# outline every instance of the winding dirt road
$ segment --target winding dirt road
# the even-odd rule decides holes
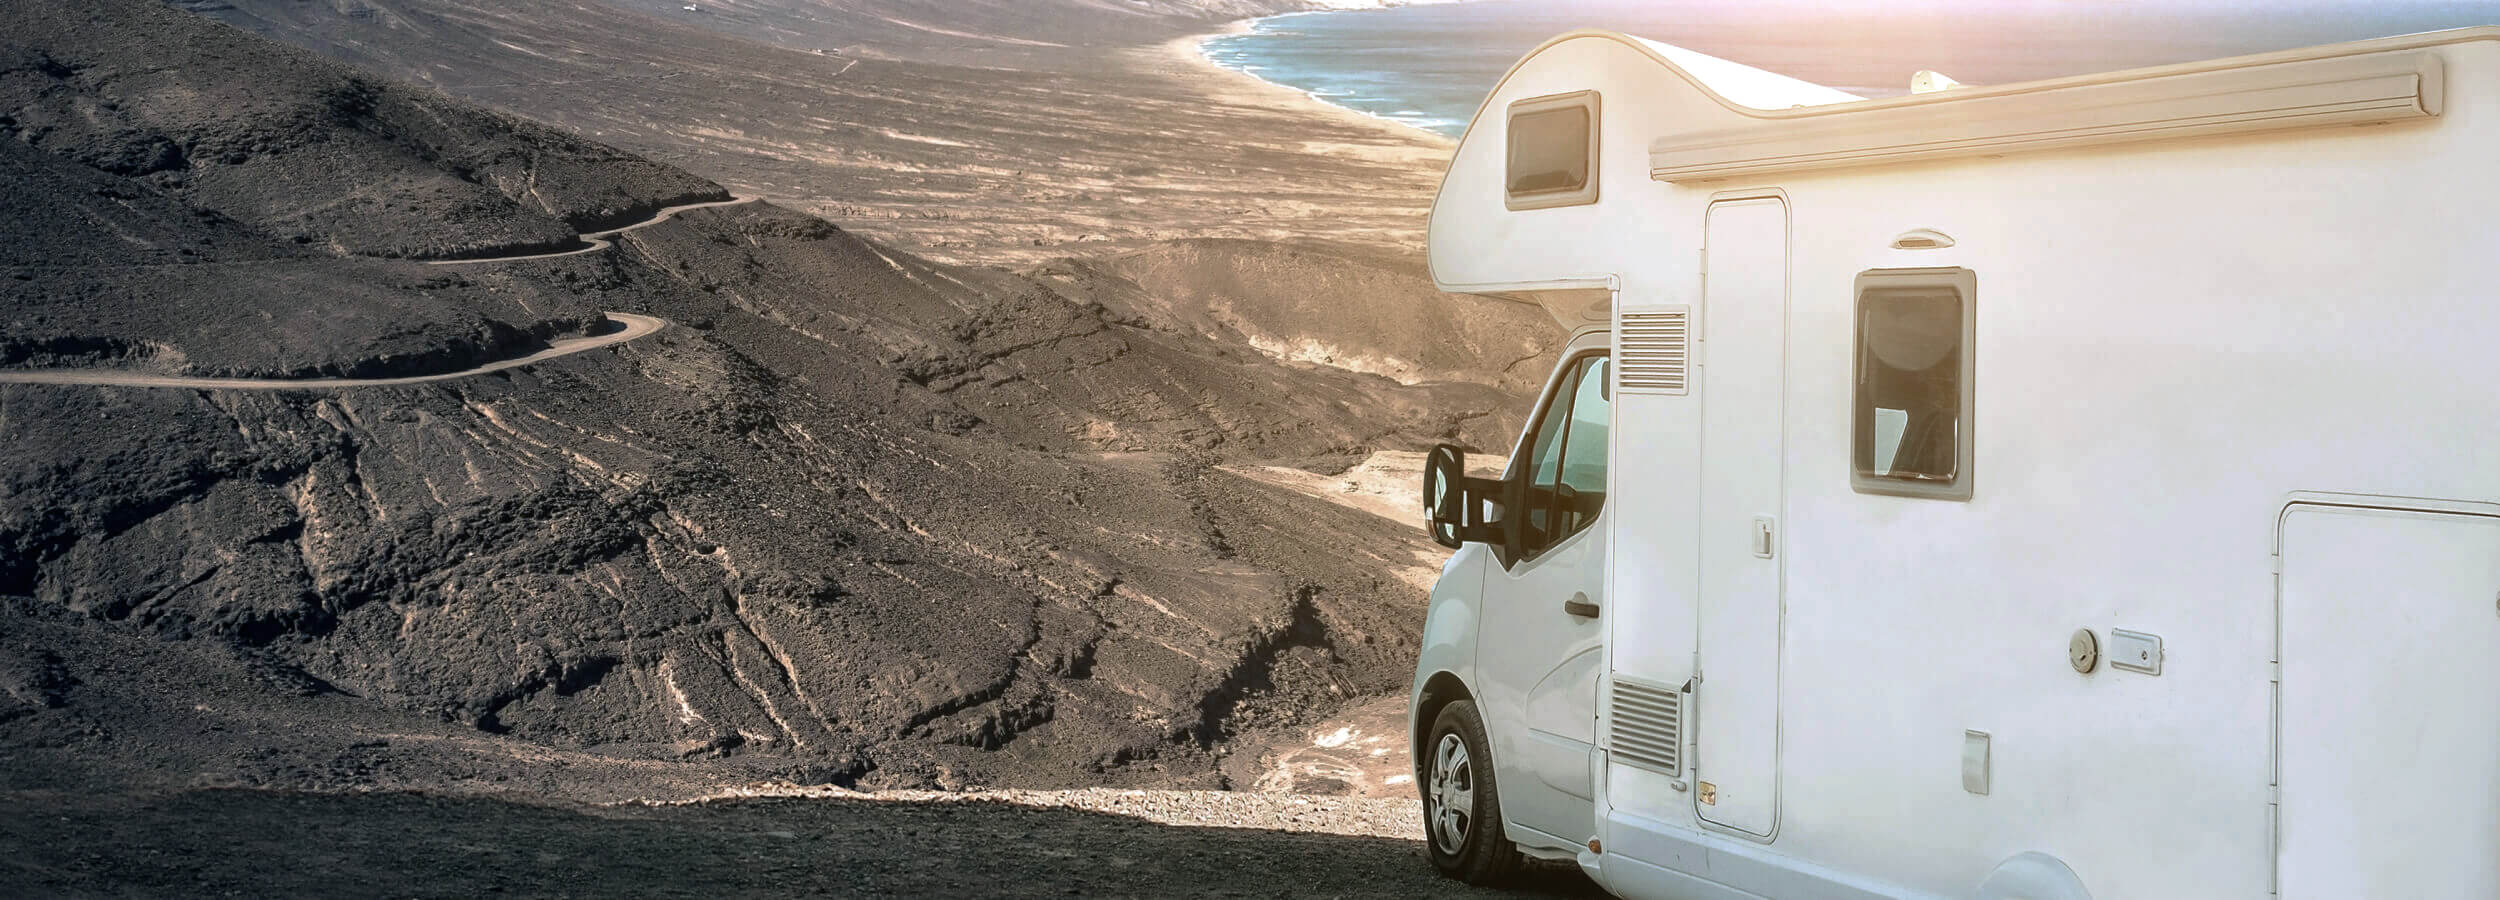
[[[623,327],[605,334],[556,339],[544,350],[522,357],[498,361],[459,371],[417,376],[377,378],[230,378],[174,376],[101,369],[0,370],[0,383],[105,385],[109,386],[252,390],[305,390],[412,385],[467,377],[521,367],[572,354],[620,344],[658,332],[667,326],[666,319],[612,311],[604,314]]]
[[[317,377],[307,378],[237,378],[172,376],[103,369],[0,369],[0,384],[68,384],[199,389],[268,390],[309,390],[412,385],[474,376],[530,365],[563,356],[619,344],[655,333],[666,327],[666,320],[648,316],[610,311],[604,315],[623,327],[611,333],[558,339],[537,353],[453,372],[416,376],[373,378]],[[755,202],[751,196],[663,207],[647,219],[626,226],[578,235],[589,246],[566,251],[468,259],[427,261],[433,265],[472,265],[565,257],[596,252],[612,246],[617,236],[664,222],[685,211]]]
[[[426,261],[429,265],[471,265],[566,257],[601,251],[613,245],[613,239],[623,234],[662,223],[685,211],[708,208],[729,206],[755,202],[753,197],[733,197],[727,200],[703,202],[664,207],[647,219],[620,227],[596,232],[583,233],[578,237],[589,246],[570,250],[532,254]]]

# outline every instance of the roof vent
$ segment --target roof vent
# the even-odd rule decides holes
[[[1955,245],[1954,239],[1938,231],[1921,228],[1905,232],[1895,237],[1890,245],[1893,249],[1908,250],[1923,250],[1949,248]]]
[[[1941,73],[1930,70],[1920,70],[1912,75],[1910,89],[1911,94],[1922,94],[1940,92],[1963,86],[1959,82]]]

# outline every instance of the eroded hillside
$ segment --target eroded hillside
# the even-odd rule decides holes
[[[1518,422],[1509,382],[1411,379],[1277,359],[1235,333],[1170,318],[1198,301],[1156,301],[1158,278],[1118,274],[1120,304],[1049,277],[934,263],[767,203],[696,210],[577,256],[437,265],[374,256],[477,255],[572,245],[577,233],[717,190],[704,180],[597,144],[385,82],[145,0],[7,0],[2,215],[13,225],[1,366],[273,375],[448,371],[597,325],[607,309],[668,319],[659,335],[518,370],[413,387],[250,392],[0,383],[0,742],[13,788],[144,770],[242,784],[412,786],[505,776],[475,756],[712,765],[801,781],[895,785],[1217,784],[1227,737],[1404,684],[1422,617],[1422,594],[1394,573],[1434,559],[1419,533],[1372,515],[1230,475],[1217,462],[1346,454],[1448,439],[1498,446]],[[136,167],[98,146],[170,146]]]
[[[689,4],[679,0],[604,0],[551,6],[490,0],[210,0],[189,4],[222,21],[471,102],[545,121],[695,172],[932,259],[993,265],[1040,263],[1059,256],[1127,251],[1174,239],[1330,240],[1415,254],[1448,148],[1446,140],[1372,120],[1189,58],[1188,32],[1214,30],[1217,18],[1310,5],[1287,0],[863,0],[752,0]]]

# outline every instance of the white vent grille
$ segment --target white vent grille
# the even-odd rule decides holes
[[[1653,311],[1623,312],[1619,330],[1620,351],[1615,364],[1619,368],[1619,388],[1626,392],[1688,394],[1688,368],[1690,344],[1690,307],[1682,306]]]
[[[1681,776],[1681,755],[1682,693],[1675,689],[1618,679],[1613,682],[1609,739],[1609,747],[1614,761],[1675,777]]]

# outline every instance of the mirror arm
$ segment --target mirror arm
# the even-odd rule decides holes
[[[1519,483],[1501,478],[1482,478],[1465,475],[1465,452],[1453,444],[1436,445],[1427,458],[1423,497],[1437,542],[1444,527],[1458,544],[1473,542],[1489,544],[1507,564],[1515,549],[1520,488]],[[1436,476],[1445,480],[1438,491],[1434,490]]]
[[[1504,502],[1507,485],[1503,480],[1461,476],[1455,487],[1464,509],[1459,532],[1462,541],[1483,542],[1502,547],[1508,508]]]

